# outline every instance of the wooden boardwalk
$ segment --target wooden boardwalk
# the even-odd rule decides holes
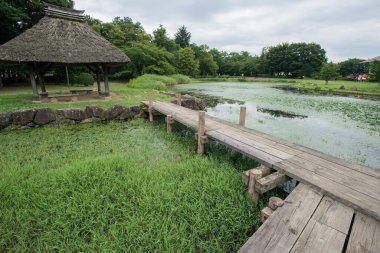
[[[205,117],[205,134],[208,138],[218,141],[239,152],[302,183],[288,197],[283,207],[275,211],[269,219],[247,242],[239,252],[341,252],[347,248],[347,252],[380,252],[380,172],[370,168],[354,164],[309,148],[210,116]],[[192,129],[197,130],[199,113],[195,111],[168,102],[153,102],[153,110],[165,115],[171,115],[173,119]],[[350,227],[351,231],[347,246],[345,243],[348,238]],[[320,245],[323,241],[327,245]]]

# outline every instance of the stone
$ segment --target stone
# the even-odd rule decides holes
[[[8,112],[9,113],[0,113],[0,129],[3,129],[9,126],[10,124],[11,126],[12,120],[12,114]]]
[[[90,105],[85,108],[85,112],[88,118],[89,117],[94,117],[101,118],[103,114],[104,110],[100,107],[96,105]]]
[[[261,212],[261,216],[260,219],[261,223],[264,223],[270,216],[273,212],[274,211],[270,208],[269,207],[265,207]]]
[[[183,99],[181,103],[181,107],[182,105],[183,107],[195,110],[197,109],[197,104],[195,98],[192,98],[188,99]]]
[[[124,109],[122,106],[118,105],[115,105],[113,106],[107,110],[103,112],[102,119],[105,120],[110,120],[118,118],[119,115],[123,113]]]
[[[344,90],[345,89],[344,85],[343,85],[339,87],[339,90]]]
[[[34,121],[35,124],[38,125],[43,125],[47,124],[56,120],[56,116],[55,111],[49,108],[45,108],[43,109],[38,109],[35,116]]]
[[[57,119],[56,124],[65,125],[69,125],[77,123],[74,121],[76,120],[74,120],[63,118],[59,119]]]
[[[35,116],[37,110],[31,109],[27,110],[20,110],[13,112],[12,113],[12,119],[14,124],[23,126],[28,124],[28,123],[32,122]]]
[[[277,197],[270,197],[268,205],[268,207],[274,211],[275,210],[279,207],[283,206],[284,205],[284,201],[281,198]]]
[[[350,86],[350,90],[355,91],[357,91],[358,90],[356,86],[352,86],[351,88]]]
[[[57,113],[61,116],[67,119],[77,121],[81,121],[85,119],[86,117],[86,115],[84,111],[80,109],[74,108],[70,108],[66,109],[63,109],[57,110]]]
[[[138,106],[130,106],[132,107],[125,108],[121,115],[120,114],[120,119],[123,120],[129,119],[133,118],[141,113],[140,107]]]

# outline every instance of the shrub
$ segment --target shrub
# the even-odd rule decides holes
[[[191,80],[188,76],[180,74],[173,74],[175,75],[171,75],[170,77],[175,79],[178,85],[179,84],[187,84],[191,82]]]
[[[130,81],[129,86],[133,88],[152,89],[163,90],[167,90],[168,86],[172,86],[177,84],[177,82],[174,78],[166,76],[161,76],[153,74],[146,74],[142,76],[141,76]]]
[[[78,84],[89,85],[93,85],[93,84],[95,81],[92,75],[88,73],[82,73],[80,74],[73,79],[73,83]]]

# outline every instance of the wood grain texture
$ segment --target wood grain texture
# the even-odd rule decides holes
[[[360,213],[356,213],[352,229],[347,248],[346,253],[376,253],[380,252],[380,223],[379,221]]]
[[[275,253],[285,253],[290,251],[307,224],[322,199],[323,195],[306,185],[300,184],[296,188],[285,200],[284,205],[276,210],[268,219],[253,235],[242,247],[238,252],[240,253],[257,252],[264,253],[268,252]]]

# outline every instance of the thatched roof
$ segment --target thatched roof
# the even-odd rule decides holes
[[[380,56],[379,56],[372,58],[362,62],[360,63],[368,63],[378,61],[380,61]]]
[[[0,63],[30,63],[35,62],[69,64],[95,64],[103,63],[111,65],[122,64],[129,62],[130,60],[122,51],[97,33],[89,26],[83,22],[83,11],[80,11],[48,5],[45,11],[46,15],[37,24],[23,33],[4,44],[0,46]]]

